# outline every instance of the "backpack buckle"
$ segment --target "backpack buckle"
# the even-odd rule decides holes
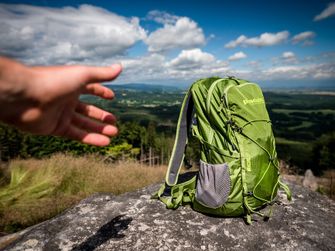
[[[231,126],[232,130],[236,131],[238,133],[242,133],[243,128],[237,126],[233,120],[231,119],[227,121],[227,124]]]
[[[198,123],[198,121],[196,117],[193,117],[192,120],[192,125],[197,125]]]
[[[237,127],[236,125],[235,130],[236,132],[241,133],[242,133],[242,129],[243,130],[241,127]]]
[[[227,122],[227,124],[231,125],[232,126],[236,123],[231,119],[230,118]]]

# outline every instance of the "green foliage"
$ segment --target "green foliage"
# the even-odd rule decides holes
[[[156,123],[152,122],[148,124],[147,128],[134,121],[132,122],[118,122],[119,131],[119,135],[113,138],[110,145],[105,147],[97,147],[79,143],[79,142],[52,136],[41,136],[22,133],[17,130],[6,125],[1,125],[0,138],[1,142],[0,147],[1,159],[5,161],[16,157],[25,158],[43,158],[59,152],[66,153],[76,156],[80,156],[84,154],[96,154],[105,156],[110,160],[114,161],[118,160],[135,159],[139,159],[142,150],[142,154],[148,152],[150,148],[162,158],[161,163],[163,159],[167,162],[172,146],[173,137],[167,136],[163,133],[157,133]]]
[[[145,142],[146,134],[146,128],[140,125],[134,121],[130,122],[120,123],[118,124],[119,130],[119,135],[112,140],[112,145],[115,145],[120,144],[126,142],[134,146],[135,147],[141,147],[141,143],[142,144]]]
[[[20,151],[23,145],[23,140],[24,136],[15,128],[0,123],[0,161],[6,161],[12,158],[16,157],[20,155]]]
[[[150,121],[148,126],[147,131],[146,144],[150,147],[151,147],[155,148],[156,146],[156,123],[152,121]]]
[[[136,159],[137,157],[140,153],[140,149],[138,148],[133,148],[133,146],[132,145],[125,142],[124,143],[109,147],[106,153],[109,159],[113,161],[118,160]]]
[[[318,141],[314,144],[313,151],[313,172],[320,175],[324,171],[328,169],[335,168],[335,132],[331,133],[322,135]]]

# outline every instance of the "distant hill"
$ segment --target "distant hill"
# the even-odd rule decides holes
[[[164,85],[145,84],[143,83],[128,83],[130,84],[125,84],[115,85],[111,84],[106,86],[114,90],[121,90],[136,91],[155,92],[175,92],[182,91],[185,89],[176,86]]]
[[[328,81],[312,83],[307,83],[295,80],[279,81],[269,80],[271,81],[256,81],[265,92],[271,91],[280,92],[289,92],[308,93],[312,93],[320,91],[323,92],[335,92],[335,83],[332,81]],[[191,83],[187,84],[183,83],[177,84],[178,83],[162,84],[158,84],[136,83],[130,83],[126,84],[111,84],[105,85],[114,90],[140,91],[145,92],[178,92],[187,90],[190,87]]]

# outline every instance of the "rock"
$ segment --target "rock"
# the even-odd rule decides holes
[[[303,186],[308,188],[312,190],[312,191],[316,191],[318,188],[318,184],[316,178],[313,173],[312,170],[308,169],[307,169],[304,176],[303,182]]]
[[[181,207],[176,210],[168,210],[160,201],[150,199],[150,194],[157,190],[160,185],[153,185],[137,191],[117,196],[113,196],[109,194],[96,194],[82,201],[76,206],[66,211],[62,214],[22,232],[7,237],[7,247],[3,250],[70,250],[74,251],[87,250],[218,250],[334,250],[335,244],[334,232],[335,220],[335,202],[315,192],[307,190],[300,186],[291,184],[290,186],[293,193],[293,202],[286,201],[284,194],[280,192],[278,196],[279,202],[274,205],[272,217],[267,222],[256,216],[252,226],[247,225],[242,218],[223,218],[211,217],[194,211],[189,207]],[[3,245],[4,236],[0,241]]]

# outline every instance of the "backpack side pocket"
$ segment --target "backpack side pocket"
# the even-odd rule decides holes
[[[206,163],[200,160],[200,167],[199,174],[197,182],[196,191],[196,200],[203,205],[207,207],[213,208],[217,208],[222,206],[228,199],[230,192],[230,180],[229,167],[227,163],[219,164],[212,164]]]

